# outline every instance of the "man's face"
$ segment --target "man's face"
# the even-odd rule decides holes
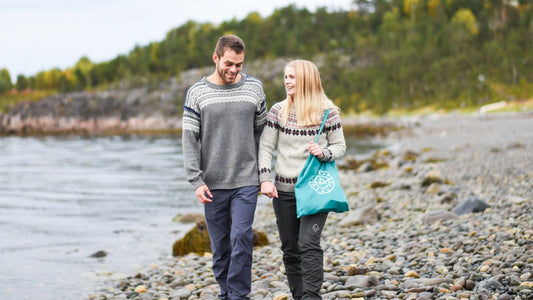
[[[215,54],[213,54],[213,59],[216,65],[216,71],[222,84],[232,84],[236,82],[237,76],[241,70],[243,65],[244,59],[244,51],[238,54],[234,51],[228,48],[220,58]]]

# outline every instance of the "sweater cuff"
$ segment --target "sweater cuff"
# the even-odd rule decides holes
[[[197,179],[193,181],[189,181],[193,187],[195,191],[198,187],[199,187],[205,184],[205,182],[201,179]]]
[[[266,168],[264,168],[260,170],[259,175],[259,179],[260,183],[267,181],[273,182],[272,177],[271,170]]]
[[[328,162],[332,160],[333,156],[333,154],[330,149],[326,148],[324,148],[323,147],[322,152],[324,155],[325,156],[321,159],[319,160],[326,162]]]

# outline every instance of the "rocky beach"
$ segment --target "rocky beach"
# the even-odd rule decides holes
[[[330,214],[322,239],[324,254],[324,281],[322,292],[324,299],[459,299],[482,300],[533,299],[533,113],[501,113],[497,114],[447,115],[399,118],[394,120],[402,129],[389,134],[382,139],[388,147],[365,159],[348,157],[338,162],[342,182],[350,204],[350,213]],[[211,258],[209,253],[202,255],[191,253],[178,257],[165,257],[135,274],[124,276],[109,274],[105,285],[87,295],[89,300],[120,299],[217,299],[218,287],[211,271]],[[257,209],[254,228],[267,234],[270,244],[254,248],[251,300],[292,299],[286,280],[272,207],[268,204]]]

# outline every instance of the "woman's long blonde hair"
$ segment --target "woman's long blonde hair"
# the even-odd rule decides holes
[[[304,60],[294,60],[287,63],[285,69],[289,67],[294,69],[296,83],[295,86],[295,93],[294,97],[287,95],[286,102],[280,112],[281,119],[286,123],[288,120],[290,112],[294,106],[296,114],[297,124],[300,126],[309,126],[321,123],[325,109],[330,108],[339,111],[339,109],[326,95],[322,87],[319,71],[315,64],[310,61]]]

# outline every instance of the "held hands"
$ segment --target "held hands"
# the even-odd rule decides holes
[[[278,198],[278,195],[277,190],[273,183],[268,181],[265,181],[261,183],[261,187],[260,192],[270,198]]]
[[[200,186],[195,190],[195,193],[198,199],[201,203],[207,203],[212,202],[212,199],[211,198],[213,197],[208,187],[205,184]]]
[[[307,149],[310,153],[320,159],[323,159],[325,156],[323,152],[322,153],[322,148],[316,143],[312,142],[308,145]]]

